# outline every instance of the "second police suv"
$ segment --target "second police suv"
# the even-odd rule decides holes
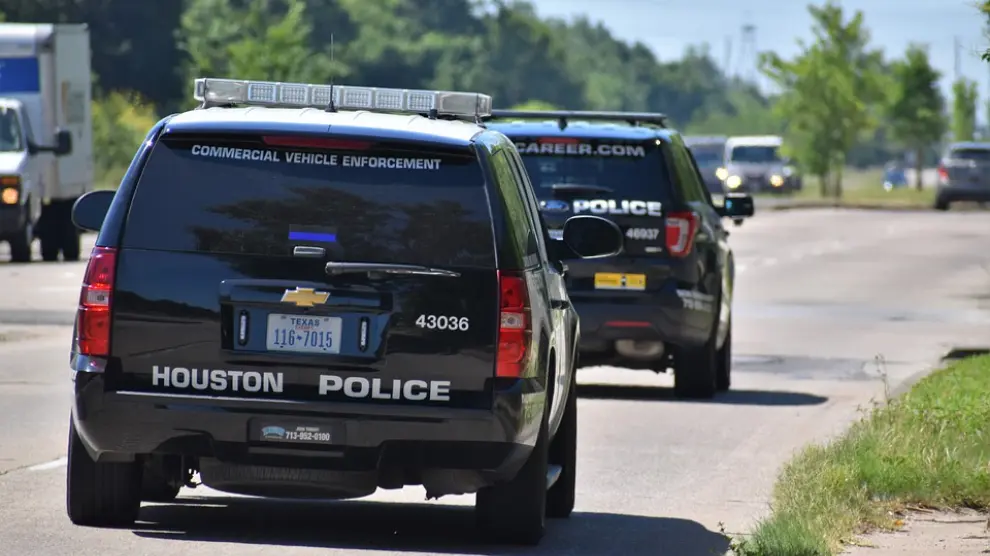
[[[676,396],[705,399],[730,388],[732,311],[734,262],[721,217],[742,218],[753,215],[752,197],[742,193],[728,193],[719,204],[714,204],[695,160],[679,133],[666,127],[663,114],[607,112],[494,111],[488,126],[512,138],[525,162],[547,225],[560,235],[564,222],[575,215],[601,215],[613,220],[623,229],[624,251],[612,257],[566,262],[567,290],[581,318],[581,366],[605,364],[663,372],[672,367]]]
[[[561,259],[619,253],[623,238],[614,223],[597,217],[577,217],[565,222],[562,241],[548,239],[519,154],[506,136],[477,124],[491,108],[491,97],[470,93],[200,79],[195,82],[200,108],[163,118],[146,136],[117,191],[92,192],[75,203],[74,223],[99,234],[84,276],[71,353],[75,392],[69,436],[66,512],[75,524],[128,526],[136,519],[141,501],[170,501],[198,473],[203,484],[230,493],[284,497],[356,498],[384,489],[423,484],[429,497],[475,492],[479,526],[499,541],[536,544],[543,535],[546,517],[568,517],[574,505],[577,412],[573,366],[579,329],[559,269]]]

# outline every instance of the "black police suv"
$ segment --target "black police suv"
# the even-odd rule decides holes
[[[728,192],[720,206],[714,205],[695,160],[679,133],[666,127],[664,115],[616,112],[494,111],[486,126],[510,137],[523,157],[547,224],[558,236],[566,219],[579,215],[599,215],[613,220],[624,233],[624,252],[608,258],[566,261],[568,294],[578,310],[581,326],[581,366],[606,364],[664,372],[673,368],[676,396],[705,399],[729,388],[731,368],[731,327],[734,262],[721,217],[742,218],[754,214],[751,196]]]
[[[71,352],[75,389],[68,448],[67,513],[75,524],[125,526],[135,521],[141,501],[169,501],[198,474],[201,483],[228,493],[284,497],[354,498],[405,485],[423,485],[429,497],[475,492],[480,527],[500,542],[537,543],[543,534],[545,517],[568,517],[574,505],[577,412],[573,369],[579,324],[561,277],[561,258],[613,256],[623,242],[615,224],[603,218],[575,217],[565,222],[561,241],[548,238],[519,153],[504,135],[477,125],[491,98],[480,94],[202,79],[195,81],[200,108],[163,118],[145,137],[117,191],[95,191],[77,201],[72,217],[80,228],[100,231],[83,280]]]

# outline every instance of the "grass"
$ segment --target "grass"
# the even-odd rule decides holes
[[[799,206],[811,206],[815,207],[830,206],[869,208],[912,209],[931,209],[934,204],[935,192],[933,188],[926,188],[918,192],[912,184],[907,187],[887,191],[882,188],[883,169],[872,169],[862,170],[847,168],[843,176],[843,196],[837,201],[831,198],[823,198],[820,194],[820,188],[816,179],[805,177],[804,189],[791,196],[782,198],[789,200],[778,208],[784,209]],[[776,197],[771,194],[765,197]]]
[[[772,494],[772,514],[758,525],[750,538],[733,544],[735,553],[741,556],[825,556],[837,554],[844,543],[853,541],[855,535],[869,530],[898,528],[898,511],[911,507],[987,509],[990,505],[990,429],[990,356],[983,355],[960,360],[924,378],[903,396],[874,406],[842,436],[827,444],[807,447],[784,467]]]

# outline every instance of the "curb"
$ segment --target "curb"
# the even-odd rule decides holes
[[[877,211],[916,212],[922,212],[926,213],[935,212],[933,208],[927,207],[896,205],[875,204],[861,203],[829,203],[825,202],[817,203],[802,203],[796,204],[774,205],[762,207],[757,206],[757,211],[780,211],[816,209],[835,209]]]

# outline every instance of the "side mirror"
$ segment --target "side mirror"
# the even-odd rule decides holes
[[[754,202],[752,196],[746,193],[730,192],[725,194],[722,206],[716,206],[716,209],[720,216],[733,218],[735,220],[753,216],[754,212]]]
[[[71,153],[73,145],[71,131],[67,130],[58,130],[55,135],[55,145],[51,151],[57,156],[63,156]]]
[[[568,248],[581,258],[595,258],[615,256],[622,252],[624,242],[622,232],[616,224],[609,220],[600,217],[583,215],[572,217],[566,220],[562,229],[562,239]]]
[[[114,190],[97,190],[86,193],[77,199],[73,206],[71,218],[74,225],[84,230],[99,231],[107,214],[116,193]]]

